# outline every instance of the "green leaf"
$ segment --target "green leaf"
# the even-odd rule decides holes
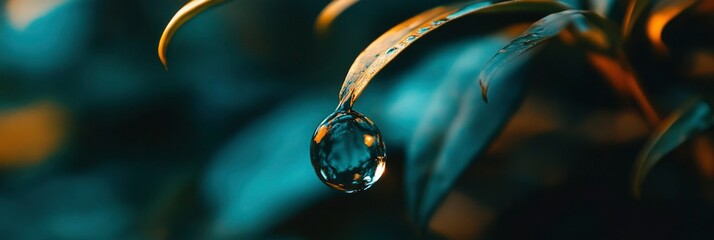
[[[491,79],[501,68],[508,65],[519,56],[533,49],[543,42],[551,38],[556,36],[569,25],[578,22],[576,30],[580,33],[587,33],[592,30],[586,26],[593,23],[598,27],[596,34],[581,34],[602,48],[609,49],[619,43],[619,35],[608,30],[609,22],[594,12],[578,10],[567,10],[546,16],[533,24],[522,34],[496,53],[486,65],[480,73],[478,77],[478,81],[481,87],[483,100],[488,102],[488,90]]]
[[[642,183],[649,172],[663,157],[689,139],[711,127],[714,122],[714,114],[710,105],[706,102],[702,100],[696,99],[681,106],[667,117],[651,136],[635,162],[633,182],[632,184],[634,197],[639,197]]]
[[[192,0],[182,7],[173,17],[170,21],[165,28],[160,39],[158,46],[158,56],[165,68],[168,68],[167,64],[167,60],[165,54],[169,44],[172,38],[178,29],[186,22],[198,14],[215,5],[224,1],[222,0]]]
[[[470,15],[484,13],[537,13],[548,14],[568,9],[566,5],[557,2],[535,1],[511,1],[492,4],[491,2],[471,1],[469,2],[440,6],[417,15],[390,29],[370,44],[355,60],[350,68],[342,86],[339,96],[341,106],[351,107],[356,100],[375,75],[405,49],[410,45],[428,33],[456,19]]]

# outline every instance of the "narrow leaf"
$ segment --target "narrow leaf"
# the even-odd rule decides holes
[[[630,0],[624,18],[622,28],[623,36],[629,36],[630,33],[634,25],[639,18],[642,14],[649,3],[649,0]]]
[[[192,0],[182,7],[173,17],[167,25],[163,32],[158,45],[158,54],[159,58],[166,69],[168,68],[165,53],[172,38],[178,29],[186,22],[198,14],[202,12],[210,7],[222,2],[224,0]]]
[[[691,6],[698,1],[695,0],[664,0],[657,3],[653,8],[651,16],[647,23],[647,35],[656,51],[660,53],[664,53],[668,50],[662,40],[662,33],[665,27],[672,19]]]
[[[709,128],[714,122],[714,115],[709,104],[701,100],[696,100],[685,104],[668,116],[656,130],[647,142],[637,159],[634,167],[633,192],[636,197],[640,196],[641,186],[645,178],[654,165],[662,159],[667,154],[695,135]]]
[[[557,2],[531,1],[512,1],[493,4],[489,2],[471,1],[470,2],[441,6],[424,12],[394,27],[372,42],[356,59],[350,68],[339,95],[341,106],[347,105],[351,106],[374,76],[387,64],[393,60],[401,51],[426,34],[455,19],[472,14],[501,12],[536,13],[542,13],[547,14],[567,9],[567,6]]]
[[[652,127],[654,127],[658,125],[661,119],[648,99],[637,78],[632,68],[622,55],[616,56],[609,56],[596,53],[590,52],[586,54],[592,64],[610,83],[616,90],[623,94],[633,98]]]
[[[429,75],[438,77],[435,80],[441,83],[435,92],[407,148],[407,161],[405,175],[408,210],[410,214],[421,228],[425,227],[436,209],[450,191],[455,182],[472,161],[486,149],[514,112],[522,97],[522,78],[514,76],[507,81],[495,81],[494,91],[498,92],[492,103],[487,104],[480,100],[480,93],[473,77],[489,59],[488,53],[495,51],[508,40],[504,36],[476,41],[470,45],[462,46],[452,54],[451,60],[447,59],[452,67]],[[501,79],[501,73],[496,79]]]
[[[342,13],[348,8],[358,2],[358,0],[334,0],[328,4],[321,12],[318,17],[315,23],[315,30],[318,34],[322,35],[327,31],[334,20]]]
[[[587,20],[592,19],[597,19],[602,21],[603,19],[593,12],[577,10],[568,10],[552,14],[545,17],[536,22],[522,34],[500,50],[493,57],[486,65],[480,73],[478,79],[482,92],[483,100],[487,101],[488,97],[487,93],[489,87],[489,83],[493,75],[497,73],[501,68],[507,65],[521,55],[533,49],[541,43],[559,34],[567,26],[576,20],[581,19]],[[607,36],[608,39],[616,39],[610,35]],[[607,44],[608,47],[613,44]]]

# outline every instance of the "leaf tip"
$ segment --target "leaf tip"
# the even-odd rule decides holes
[[[168,71],[168,67],[167,60],[165,56],[166,55],[162,53],[160,49],[159,54],[159,59],[165,71]]]
[[[481,93],[483,101],[486,103],[488,103],[488,85],[482,80],[480,80],[479,83],[481,89]]]
[[[320,13],[316,20],[314,25],[315,31],[319,37],[324,37],[329,30],[330,26],[335,19],[347,9],[359,1],[357,0],[334,0],[325,7]]]

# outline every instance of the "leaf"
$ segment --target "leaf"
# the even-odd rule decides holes
[[[557,2],[531,1],[512,1],[493,4],[487,2],[471,1],[469,2],[440,6],[417,15],[392,28],[371,43],[355,60],[349,70],[339,95],[341,106],[351,107],[374,76],[403,50],[421,37],[448,22],[468,15],[482,13],[512,12],[527,13],[525,12],[547,14],[564,10],[569,7]]]
[[[311,136],[316,123],[325,117],[321,109],[329,108],[331,104],[325,95],[313,93],[294,98],[250,123],[231,139],[225,145],[207,167],[202,185],[203,198],[211,208],[213,218],[207,239],[247,239],[255,238],[283,220],[297,213],[302,209],[332,193],[316,178],[314,170],[309,163],[309,141],[304,140],[304,136]]]
[[[649,0],[630,0],[624,18],[622,28],[623,26],[622,32],[624,37],[628,37],[634,25],[639,18],[642,14],[649,3]]]
[[[632,187],[633,193],[635,197],[639,197],[642,183],[649,172],[654,166],[658,162],[667,154],[695,135],[709,128],[714,122],[714,116],[710,105],[702,100],[696,99],[681,106],[665,119],[662,123],[651,136],[637,158],[634,169],[634,175]]]
[[[163,65],[166,69],[168,68],[165,53],[172,38],[178,29],[186,22],[198,14],[215,5],[224,1],[222,0],[192,0],[182,7],[173,17],[167,25],[164,30],[160,39],[158,46],[158,54],[159,58]]]
[[[316,20],[315,25],[315,31],[321,35],[325,33],[329,28],[332,22],[342,13],[348,8],[358,2],[358,0],[334,0],[328,4],[321,12]]]
[[[664,0],[658,2],[653,8],[651,16],[647,23],[647,35],[655,50],[660,53],[667,53],[667,48],[662,40],[662,33],[666,25],[675,17],[683,11],[696,3],[698,0]]]
[[[488,97],[487,93],[492,76],[519,56],[533,49],[541,43],[559,34],[567,26],[577,20],[587,20],[599,22],[598,26],[607,25],[606,20],[594,12],[578,10],[568,10],[552,14],[545,17],[536,22],[522,34],[496,53],[479,74],[478,79],[482,92],[483,100],[488,102]],[[619,37],[611,33],[607,34],[608,31],[603,31],[607,37],[602,37],[598,34],[594,34],[584,35],[591,39],[609,39],[609,43],[602,40],[593,40],[599,45],[606,48],[617,44]],[[578,31],[585,32],[587,29],[578,29]]]
[[[644,91],[640,85],[632,68],[622,55],[614,56],[609,56],[602,54],[588,52],[587,56],[594,68],[600,72],[610,83],[616,90],[622,94],[633,98],[648,121],[653,127],[658,125],[661,119],[646,96]]]
[[[492,103],[487,104],[480,100],[480,93],[473,77],[488,60],[488,54],[498,49],[508,39],[502,37],[481,40],[460,48],[450,62],[451,68],[432,73],[428,76],[436,77],[440,83],[429,103],[407,148],[407,160],[405,172],[406,193],[409,213],[421,228],[426,226],[434,212],[449,192],[455,182],[472,161],[488,147],[494,137],[496,137],[521,101],[523,85],[521,79],[517,77],[508,81],[495,81],[494,91],[498,92]]]

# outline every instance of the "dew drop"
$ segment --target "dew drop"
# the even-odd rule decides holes
[[[446,19],[440,19],[435,21],[434,22],[433,20],[432,25],[437,26],[438,26],[446,22],[448,20]]]
[[[396,47],[391,47],[393,48],[389,48],[386,52],[387,55],[394,53],[397,49]]]
[[[319,124],[313,136],[310,149],[312,164],[320,180],[331,187],[349,193],[365,190],[377,182],[385,170],[386,154],[384,143],[380,132],[373,122],[358,112],[351,110],[334,112]]]
[[[424,27],[417,30],[419,31],[416,31],[420,34],[423,34],[430,30],[430,28],[428,27]]]
[[[417,37],[413,35],[411,35],[407,37],[406,42],[411,42],[417,39]]]

